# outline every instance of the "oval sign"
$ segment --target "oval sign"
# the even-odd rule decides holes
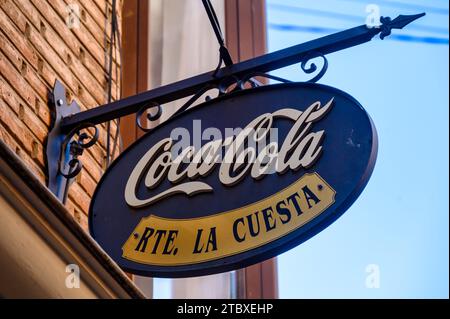
[[[156,129],[144,136],[120,155],[103,176],[92,199],[89,217],[90,232],[103,249],[125,270],[136,274],[160,277],[183,277],[203,275],[226,271],[250,265],[271,258],[300,244],[332,223],[354,202],[365,186],[374,168],[377,152],[377,134],[371,119],[359,103],[349,95],[337,89],[323,85],[303,83],[288,83],[255,88],[232,93],[200,105],[162,124]]]

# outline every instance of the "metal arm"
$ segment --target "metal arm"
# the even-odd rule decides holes
[[[236,89],[243,89],[246,82],[255,87],[256,82],[251,80],[253,76],[263,76],[280,81],[287,81],[265,73],[297,63],[301,63],[302,70],[307,73],[313,73],[317,68],[315,64],[306,67],[308,61],[317,57],[322,57],[325,62],[323,68],[311,81],[316,82],[325,73],[327,65],[325,55],[370,41],[375,35],[380,34],[381,39],[389,35],[392,29],[400,29],[415,20],[425,15],[425,13],[414,15],[401,15],[392,20],[387,17],[381,19],[381,26],[376,28],[369,28],[363,25],[317,39],[235,64],[226,55],[226,50],[218,22],[209,0],[202,0],[207,12],[220,45],[225,53],[221,57],[225,63],[225,67],[164,86],[82,112],[75,106],[68,109],[61,108],[61,105],[66,104],[60,83],[56,82],[54,95],[62,98],[54,98],[55,106],[55,123],[49,135],[47,146],[48,178],[48,187],[62,200],[66,191],[62,190],[61,185],[68,185],[61,171],[75,171],[80,165],[69,156],[63,156],[70,151],[63,149],[62,141],[72,138],[71,134],[79,133],[79,128],[94,127],[99,124],[134,113],[142,114],[142,110],[157,107],[158,111],[155,115],[149,115],[149,119],[153,120],[159,117],[162,111],[161,105],[189,96],[194,95],[176,114],[184,111],[203,94],[214,87],[219,90],[219,94],[227,94],[229,85],[236,84]],[[80,148],[85,148],[90,146],[93,142],[85,143],[79,140]],[[87,137],[78,135],[82,140]],[[66,168],[70,162],[73,163]]]
[[[222,68],[214,77],[212,71],[167,85],[142,93],[118,101],[62,118],[61,127],[62,131],[68,131],[80,124],[86,122],[98,124],[137,112],[146,104],[153,102],[160,105],[195,94],[199,90],[209,84],[217,84],[228,78],[234,77],[239,78],[247,74],[256,72],[265,73],[304,61],[318,54],[324,55],[358,45],[369,41],[376,35],[380,33],[384,38],[392,28],[401,28],[426,14],[422,14],[406,16],[402,15],[378,28],[369,28],[363,25],[281,50]],[[396,22],[401,19],[403,24],[399,27]]]

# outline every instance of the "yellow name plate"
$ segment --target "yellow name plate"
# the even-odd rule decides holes
[[[210,261],[242,253],[267,244],[292,232],[306,224],[322,213],[334,203],[336,193],[332,187],[316,173],[311,173],[303,176],[297,181],[281,191],[269,197],[247,206],[205,217],[188,219],[167,219],[152,215],[142,219],[122,247],[122,257],[141,264],[165,266],[174,266],[194,264]]]

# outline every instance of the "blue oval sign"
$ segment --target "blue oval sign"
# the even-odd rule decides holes
[[[222,272],[253,264],[275,256],[296,246],[322,230],[339,217],[356,199],[366,185],[374,167],[377,153],[377,137],[375,128],[369,116],[356,100],[344,92],[324,85],[303,83],[289,83],[262,87],[236,92],[205,103],[162,124],[158,128],[144,136],[120,155],[103,176],[96,190],[90,207],[89,224],[92,236],[123,269],[136,274],[160,277],[186,277]]]

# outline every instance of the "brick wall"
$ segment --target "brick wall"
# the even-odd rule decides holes
[[[51,124],[51,116],[48,101],[48,95],[56,79],[60,80],[67,89],[69,102],[74,98],[83,110],[107,103],[107,77],[110,37],[111,0],[0,0],[0,137],[26,164],[33,173],[45,184],[45,140]],[[87,215],[90,199],[98,181],[103,173],[105,161],[106,130],[104,125],[100,127],[100,138],[96,145],[85,151],[81,159],[85,167],[71,187],[67,204],[68,209],[82,226],[87,230]],[[79,9],[80,17],[79,23],[67,24],[70,7]],[[117,97],[119,90],[118,75],[113,66],[113,98]],[[118,1],[118,16],[120,27],[122,1]],[[117,50],[113,65],[120,64],[120,56]],[[113,123],[111,135],[114,135],[116,128]]]

